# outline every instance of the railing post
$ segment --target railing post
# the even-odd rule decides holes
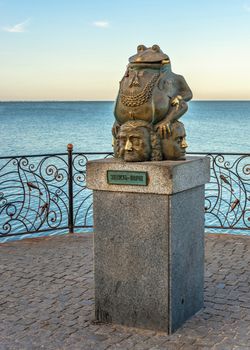
[[[73,169],[72,158],[73,144],[69,144],[67,145],[68,157],[68,192],[69,204],[69,208],[68,223],[69,233],[74,233],[73,213]]]

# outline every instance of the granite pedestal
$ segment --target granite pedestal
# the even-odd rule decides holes
[[[136,327],[165,331],[171,334],[190,317],[203,307],[204,249],[204,184],[209,181],[209,159],[190,157],[185,161],[171,161],[132,163],[126,163],[113,159],[90,161],[87,165],[87,186],[93,190],[94,218],[95,303],[96,319],[103,322],[111,322]],[[148,184],[144,186],[108,184],[107,172],[111,170],[141,172],[147,172]]]

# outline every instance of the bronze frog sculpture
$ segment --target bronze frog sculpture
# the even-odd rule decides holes
[[[127,160],[120,156],[121,152],[116,152],[116,148],[120,141],[119,132],[122,125],[130,121],[143,121],[151,125],[154,131],[161,140],[171,137],[171,129],[173,124],[187,111],[188,107],[187,103],[192,97],[192,93],[184,78],[180,75],[173,73],[171,69],[171,64],[168,55],[164,54],[158,45],[154,45],[148,48],[143,45],[139,45],[137,49],[137,54],[129,58],[129,63],[126,71],[120,83],[120,87],[115,105],[114,114],[116,120],[112,129],[114,140],[114,144],[115,156]],[[166,155],[170,152],[163,152],[163,159],[166,159]],[[133,157],[127,157],[129,161],[133,161]],[[174,155],[170,158],[175,159]],[[141,161],[145,161],[144,157]],[[135,161],[138,161],[137,156]]]

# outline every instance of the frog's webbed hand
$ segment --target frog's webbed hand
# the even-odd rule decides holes
[[[166,116],[165,121],[167,123],[172,123],[177,120],[187,111],[188,107],[188,106],[185,100],[179,95],[178,95],[170,99],[170,107]]]
[[[162,139],[167,138],[168,135],[171,135],[171,124],[169,123],[161,122],[157,124],[156,123],[155,129],[156,131]]]
[[[171,135],[171,125],[177,120],[186,112],[187,108],[187,104],[182,97],[182,96],[178,95],[170,99],[170,107],[166,116],[162,121],[157,124],[156,123],[155,129],[161,138],[167,138],[168,135]]]
[[[171,106],[176,108],[176,110],[179,109],[180,103],[181,100],[183,99],[182,96],[178,95],[177,96],[172,98],[170,101]]]

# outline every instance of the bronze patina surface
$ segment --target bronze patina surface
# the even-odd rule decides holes
[[[171,130],[171,134],[161,140],[163,159],[170,160],[184,160],[185,158],[186,153],[186,149],[188,145],[186,141],[186,134],[185,129],[183,123],[177,121],[172,124]]]
[[[120,87],[115,105],[114,114],[116,120],[112,129],[114,140],[114,144],[115,156],[126,161],[143,161],[165,159],[184,159],[186,144],[182,143],[181,152],[174,151],[173,142],[174,137],[172,134],[176,129],[175,122],[187,111],[188,107],[187,103],[192,97],[192,93],[184,78],[180,75],[173,73],[171,69],[171,65],[169,57],[162,51],[158,45],[154,45],[148,48],[143,45],[139,45],[136,54],[129,58],[129,63],[126,71],[120,83]],[[152,157],[150,149],[150,139],[149,134],[159,138],[161,156]],[[135,128],[141,134],[139,138],[142,140],[138,149],[133,140],[139,136],[134,137]],[[129,150],[130,146],[131,143],[133,150]]]
[[[153,160],[162,160],[161,142],[159,135],[155,131],[152,124],[142,120],[128,121],[120,126],[117,133],[115,140],[115,148],[114,146],[115,157],[120,158],[128,162],[137,162]]]

